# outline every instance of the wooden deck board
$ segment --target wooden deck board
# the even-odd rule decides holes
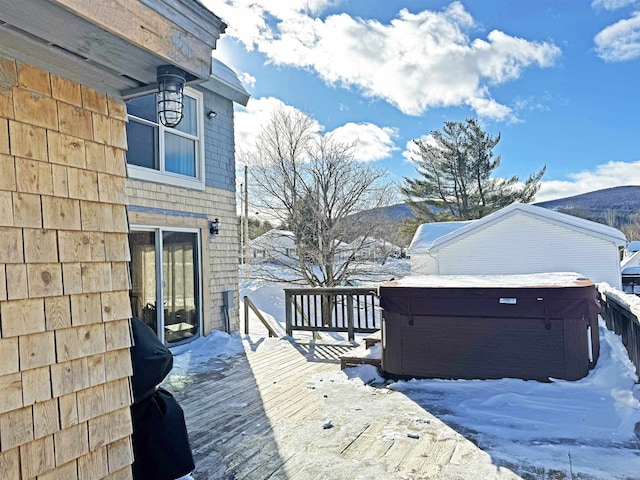
[[[245,341],[245,354],[231,358],[223,369],[196,374],[183,387],[171,389],[184,410],[196,466],[194,480],[256,480],[277,479],[300,480],[312,479],[351,480],[355,478],[415,479],[438,478],[450,462],[458,468],[466,468],[467,463],[481,460],[491,465],[486,456],[467,440],[454,432],[444,438],[421,431],[418,439],[407,436],[415,430],[430,428],[437,420],[401,394],[384,389],[351,387],[340,369],[339,359],[351,346],[328,346],[269,340],[255,350]],[[519,478],[502,468],[494,478]],[[429,416],[429,422],[418,421],[422,416]],[[322,428],[330,420],[333,428]]]

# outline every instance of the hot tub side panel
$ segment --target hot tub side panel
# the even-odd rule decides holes
[[[507,377],[546,380],[550,377],[565,378],[564,325],[563,320],[552,320],[550,330],[546,329],[544,320],[536,319],[458,317],[446,317],[413,315],[411,321],[408,315],[396,315],[392,320],[395,325],[386,325],[387,337],[382,359],[382,370],[393,375],[437,378],[494,379]]]
[[[579,288],[559,289],[434,289],[398,288],[385,290],[381,287],[380,292],[383,311],[383,336],[382,369],[391,375],[439,378],[497,378],[510,377],[527,379],[546,380],[550,377],[572,380],[584,377],[595,363],[599,351],[595,290]],[[591,328],[593,362],[589,362],[587,334],[589,324]]]

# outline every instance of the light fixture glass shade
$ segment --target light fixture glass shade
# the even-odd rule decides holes
[[[165,126],[170,127],[174,127],[178,125],[183,117],[183,101],[185,78],[185,73],[179,68],[169,65],[159,66],[157,71],[158,85],[158,114],[160,122]]]

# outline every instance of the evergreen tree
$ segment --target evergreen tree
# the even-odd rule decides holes
[[[529,203],[539,189],[540,181],[547,167],[533,174],[521,185],[518,175],[505,179],[491,176],[495,169],[500,166],[501,156],[494,157],[493,150],[500,140],[500,133],[495,138],[483,130],[476,119],[468,119],[464,122],[446,122],[441,131],[432,132],[430,141],[415,140],[418,167],[417,171],[423,177],[418,179],[406,179],[401,190],[416,215],[418,222],[477,219],[515,202]]]

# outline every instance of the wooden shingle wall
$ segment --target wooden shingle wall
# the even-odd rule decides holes
[[[125,179],[125,104],[91,89],[22,63],[0,57],[0,480],[34,479],[53,480],[125,479],[131,477],[131,388],[129,280]]]

